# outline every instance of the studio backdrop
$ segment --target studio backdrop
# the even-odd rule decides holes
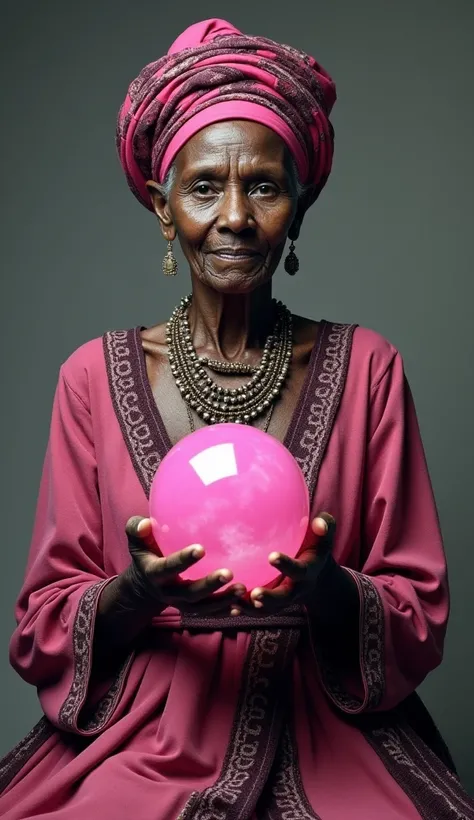
[[[13,609],[25,568],[55,385],[60,365],[78,345],[110,329],[152,324],[165,319],[190,285],[184,270],[171,282],[160,271],[165,247],[155,218],[140,207],[127,189],[114,149],[116,115],[129,83],[144,64],[160,56],[186,24],[212,16],[224,17],[245,31],[288,42],[317,56],[337,82],[338,98],[332,117],[336,133],[334,170],[319,202],[307,216],[298,245],[300,272],[293,278],[277,272],[274,291],[295,313],[372,327],[401,350],[413,392],[442,525],[450,571],[452,610],[444,661],[419,690],[448,742],[467,790],[474,794],[472,679],[474,675],[474,549],[472,536],[474,425],[473,354],[473,93],[474,61],[472,43],[474,17],[472,0],[370,0],[228,2],[190,2],[59,0],[2,0],[1,245],[1,412],[1,490],[0,753],[6,753],[38,720],[40,712],[35,692],[9,668],[8,643],[14,626]]]

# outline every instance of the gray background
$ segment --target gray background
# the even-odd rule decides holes
[[[0,4],[2,36],[1,256],[2,262],[1,493],[3,529],[0,636],[0,754],[8,750],[40,716],[35,694],[8,666],[8,642],[13,626],[12,608],[22,581],[58,366],[76,346],[108,329],[164,320],[189,284],[183,267],[175,282],[163,280],[160,270],[164,246],[154,219],[129,195],[114,152],[115,117],[129,83],[145,63],[161,55],[184,26],[210,16],[226,17],[246,31],[282,40],[313,53],[337,80],[339,100],[333,115],[337,139],[334,172],[322,197],[307,218],[297,247],[302,269],[295,279],[278,272],[275,290],[297,313],[371,326],[389,338],[402,352],[413,389],[443,527],[449,562],[453,605],[444,663],[420,690],[449,743],[467,788],[474,793],[472,676],[474,672],[472,578],[474,566],[472,530],[473,400],[473,59],[474,3],[470,0],[411,0],[360,2],[344,0],[280,3],[261,1],[178,3],[149,1],[5,0]]]

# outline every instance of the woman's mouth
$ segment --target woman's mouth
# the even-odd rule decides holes
[[[254,259],[261,254],[250,248],[220,248],[209,252],[211,255],[223,260],[224,261],[244,261]]]

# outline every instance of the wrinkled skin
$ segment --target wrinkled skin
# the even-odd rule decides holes
[[[277,134],[259,123],[235,121],[213,124],[192,137],[177,156],[173,183],[168,198],[162,186],[150,180],[148,187],[164,238],[168,241],[178,239],[189,266],[193,292],[190,321],[196,351],[214,358],[257,363],[271,324],[271,281],[280,261],[288,238],[297,240],[304,215],[304,207],[297,194],[298,185],[286,146]],[[233,575],[228,567],[218,568],[210,576],[191,582],[180,579],[180,573],[201,559],[206,545],[193,545],[174,555],[163,557],[154,541],[149,519],[132,518],[127,524],[133,585],[155,599],[159,608],[170,605],[183,611],[204,614],[230,612],[237,617],[241,612],[266,615],[297,602],[304,603],[312,597],[317,580],[329,554],[335,525],[330,515],[323,513],[312,522],[313,543],[295,559],[273,552],[268,559],[280,572],[280,582],[272,589],[246,590],[241,584],[229,585]],[[188,432],[186,415],[169,371],[164,324],[143,331],[142,340],[152,389],[173,443]],[[292,366],[288,386],[277,403],[269,432],[283,440],[303,382],[309,357],[317,335],[318,323],[294,316],[294,342]]]

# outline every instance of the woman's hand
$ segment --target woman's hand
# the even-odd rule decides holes
[[[293,559],[281,553],[274,552],[269,555],[269,563],[279,570],[282,576],[279,584],[272,588],[257,587],[253,589],[248,597],[238,602],[231,610],[231,615],[249,614],[258,615],[264,617],[275,613],[294,604],[309,604],[316,590],[316,586],[322,571],[331,555],[333,541],[335,529],[335,520],[330,514],[322,512],[312,522],[311,527],[317,541],[301,551],[297,558]]]
[[[239,583],[219,593],[220,589],[231,581],[233,576],[229,569],[218,570],[203,578],[192,581],[181,579],[179,575],[200,560],[205,553],[201,545],[193,545],[166,557],[160,555],[160,550],[154,539],[150,518],[133,517],[127,522],[126,529],[132,563],[126,574],[135,595],[147,602],[154,601],[161,609],[171,605],[184,613],[197,613],[202,616],[224,612],[228,614],[246,592],[246,588]]]

